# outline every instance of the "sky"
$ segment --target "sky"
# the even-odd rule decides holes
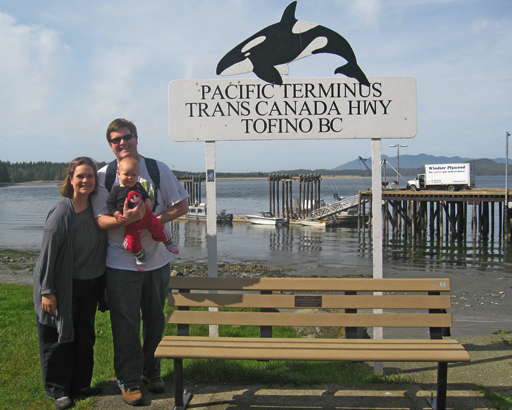
[[[173,80],[222,78],[216,75],[217,62],[232,48],[262,29],[279,21],[290,0],[0,0],[0,160],[14,162],[42,161],[67,162],[78,156],[89,156],[99,161],[111,161],[114,157],[106,141],[105,132],[110,121],[121,116],[136,123],[139,136],[139,153],[166,162],[171,169],[195,172],[205,171],[205,142],[174,142],[169,138],[168,85]],[[505,158],[506,132],[512,132],[512,2],[508,0],[298,0],[296,14],[299,20],[323,25],[342,35],[352,46],[360,66],[367,76],[408,76],[416,78],[418,132],[415,138],[382,140],[382,154],[395,158],[397,149],[388,146],[401,143],[400,155],[422,154],[476,158]],[[338,140],[219,142],[215,144],[217,172],[268,172],[287,169],[331,169],[357,158],[371,156],[371,140]],[[334,69],[340,65],[340,56],[322,54],[304,58],[289,65],[289,78],[334,77]],[[256,78],[252,72],[231,78]]]

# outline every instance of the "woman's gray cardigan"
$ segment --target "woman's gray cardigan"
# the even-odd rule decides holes
[[[59,343],[73,342],[74,332],[72,318],[73,259],[74,241],[74,235],[70,235],[70,230],[73,225],[73,221],[75,214],[72,200],[66,197],[55,205],[48,214],[44,228],[41,252],[34,271],[34,303],[35,311],[41,323],[47,326],[56,327],[59,335]],[[41,296],[45,294],[54,294],[58,300],[56,316],[51,316],[43,310]]]

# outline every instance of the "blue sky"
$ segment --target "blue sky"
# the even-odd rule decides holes
[[[35,2],[26,0],[1,0],[0,8],[0,159],[4,161],[68,161],[77,156],[88,155],[99,161],[109,161],[114,157],[106,142],[105,129],[112,119],[122,116],[131,120],[139,127],[139,152],[163,161],[176,170],[205,171],[205,143],[173,142],[168,135],[167,87],[171,80],[219,78],[215,72],[218,61],[233,47],[263,28],[278,21],[290,0],[48,0]],[[343,35],[353,47],[360,66],[367,76],[413,76],[418,85],[418,135],[409,140],[382,140],[383,154],[396,157],[396,149],[388,146],[398,142],[409,146],[400,150],[401,155],[425,153],[440,156],[457,156],[473,158],[496,158],[505,156],[505,133],[512,130],[512,1],[502,0],[298,0],[296,18],[323,25]],[[217,170],[221,172],[332,168],[361,156],[370,157],[372,144],[366,140],[317,140],[310,141],[224,142],[216,144]],[[316,55],[291,63],[289,77],[332,77],[334,69],[340,65],[339,56]],[[237,77],[256,78],[251,72]]]

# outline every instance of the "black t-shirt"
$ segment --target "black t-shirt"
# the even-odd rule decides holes
[[[134,191],[141,195],[143,201],[151,197],[139,182],[138,182],[132,187],[123,187],[119,185],[113,187],[106,202],[109,213],[113,216],[116,211],[123,212],[124,206],[125,201],[131,191]],[[129,203],[129,208],[133,208],[135,204]]]

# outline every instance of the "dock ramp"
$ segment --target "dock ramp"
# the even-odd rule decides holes
[[[359,195],[354,195],[354,196],[343,198],[342,200],[332,203],[326,205],[315,210],[309,215],[308,219],[314,219],[312,220],[322,219],[335,214],[349,209],[354,207],[358,205],[359,201]]]

